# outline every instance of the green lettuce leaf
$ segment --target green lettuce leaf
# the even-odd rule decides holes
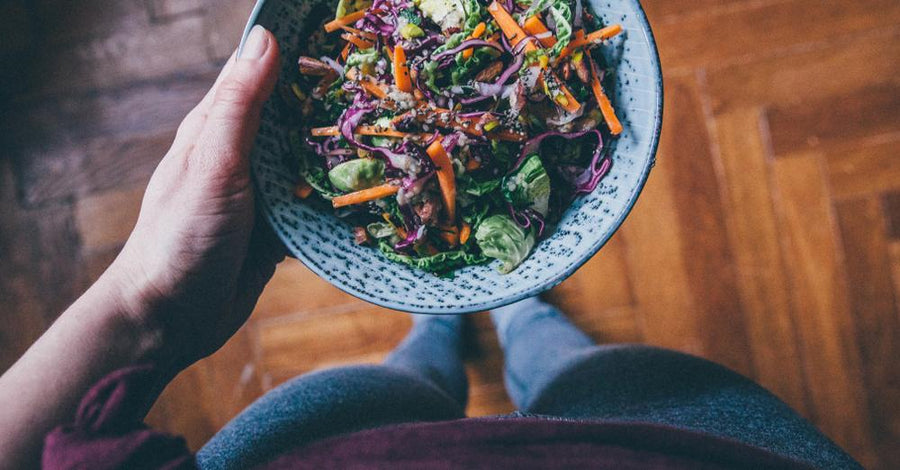
[[[507,215],[494,215],[483,220],[479,225],[476,231],[475,236],[478,245],[486,256],[497,259],[502,262],[498,269],[501,273],[506,274],[515,269],[529,254],[535,243],[535,237],[531,230],[526,230],[521,227]]]
[[[532,208],[546,217],[548,212],[551,184],[550,179],[538,155],[532,153],[516,171],[505,178],[501,186],[505,199],[518,209]]]
[[[391,244],[381,240],[379,247],[385,257],[392,261],[400,263],[419,269],[439,275],[447,274],[454,270],[465,266],[472,265],[482,264],[490,260],[486,256],[478,254],[469,253],[464,250],[459,250],[439,253],[435,255],[424,257],[414,257],[400,254],[395,252]]]

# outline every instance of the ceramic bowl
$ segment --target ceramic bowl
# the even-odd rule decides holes
[[[612,161],[611,171],[593,193],[577,199],[564,215],[557,229],[537,245],[527,260],[510,274],[499,274],[494,264],[467,267],[457,271],[452,278],[443,278],[389,261],[376,249],[354,244],[351,226],[336,218],[330,211],[315,208],[292,196],[296,177],[288,162],[291,154],[287,142],[287,131],[280,123],[278,106],[271,100],[264,109],[261,129],[251,156],[253,174],[260,204],[275,231],[291,252],[311,270],[337,287],[359,298],[389,308],[416,313],[457,314],[492,309],[535,295],[560,283],[574,272],[603,246],[622,223],[635,203],[654,163],[662,120],[663,90],[659,58],[648,21],[637,0],[590,1],[604,24],[621,23],[625,31],[602,48],[608,63],[616,68],[611,99],[625,128],[619,138],[607,143]],[[261,24],[277,36],[282,54],[282,76],[290,76],[311,27],[305,20],[313,9],[337,3],[332,0],[260,0],[254,9],[244,34],[245,39],[252,25]]]

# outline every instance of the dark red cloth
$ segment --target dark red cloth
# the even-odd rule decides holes
[[[565,469],[582,468],[620,470],[638,469],[697,470],[716,469],[805,469],[809,467],[767,451],[732,441],[670,427],[642,423],[579,422],[531,418],[485,418],[429,423],[416,423],[376,429],[319,441],[285,454],[263,467],[268,469],[299,468],[380,468],[403,469],[442,468],[486,469]]]
[[[635,469],[781,469],[810,468],[761,449],[708,435],[652,424],[554,420],[533,418],[484,418],[428,423],[414,423],[380,428],[321,440],[275,457],[263,468],[371,468],[410,469],[433,468],[558,468]],[[45,469],[196,469],[196,464],[183,439],[152,430],[141,422],[147,390],[153,386],[154,374],[150,366],[122,369],[101,380],[82,400],[74,424],[57,428],[47,436],[42,462]]]
[[[138,366],[119,370],[105,377],[86,394],[79,406],[74,423],[56,428],[46,437],[41,466],[45,469],[90,469],[94,470],[115,469],[196,469],[195,462],[183,438],[160,433],[144,425],[142,421],[148,390],[153,388],[156,374],[151,366]]]

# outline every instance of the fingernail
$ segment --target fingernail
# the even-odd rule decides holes
[[[240,59],[259,59],[264,55],[268,47],[268,36],[264,27],[260,25],[255,25],[252,29],[248,37],[240,54]]]

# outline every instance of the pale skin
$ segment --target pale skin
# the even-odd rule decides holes
[[[0,379],[0,469],[38,468],[44,436],[54,427],[72,421],[79,400],[95,382],[107,374],[128,365],[151,362],[158,366],[158,384],[144,399],[148,410],[167,383],[185,367],[219,349],[247,319],[276,265],[284,256],[283,248],[256,216],[248,157],[259,125],[261,109],[275,85],[279,57],[277,42],[268,31],[256,28],[239,56],[231,58],[211,90],[181,124],[172,146],[149,181],[137,224],[120,254],[103,274]]]

